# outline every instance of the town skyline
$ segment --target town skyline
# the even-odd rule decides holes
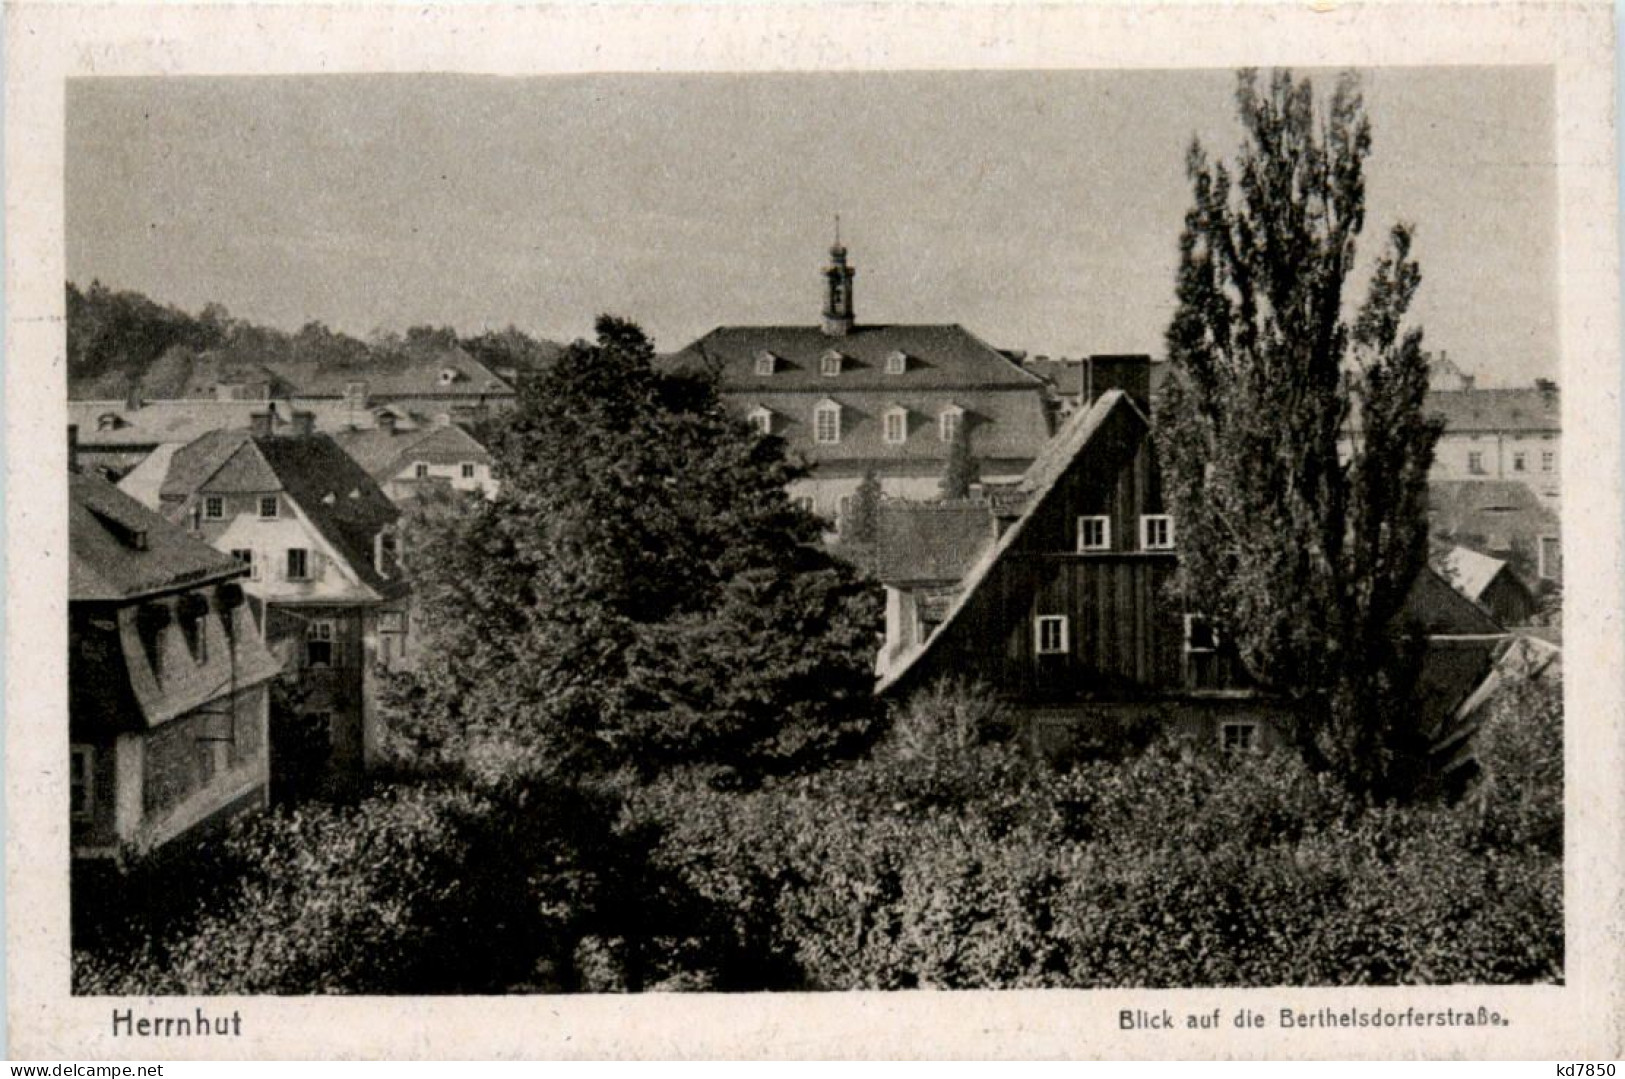
[[[1172,308],[1178,234],[1189,195],[1182,162],[1193,134],[1217,157],[1240,141],[1230,103],[1231,71],[590,76],[511,79],[435,76],[72,80],[67,98],[67,273],[195,311],[213,301],[248,320],[291,330],[313,320],[356,336],[432,323],[472,334],[509,325],[562,342],[590,334],[592,317],[606,310],[640,322],[662,350],[677,350],[719,324],[809,324],[817,320],[822,269],[838,213],[856,272],[857,319],[869,323],[959,323],[997,347],[1051,355],[1162,351],[1162,332]],[[1547,71],[1506,69],[1381,69],[1362,73],[1375,134],[1361,263],[1368,265],[1394,220],[1413,221],[1424,282],[1413,313],[1432,350],[1443,350],[1486,385],[1517,385],[1558,374],[1552,82]]]

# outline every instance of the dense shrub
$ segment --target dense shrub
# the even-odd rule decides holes
[[[583,783],[497,767],[497,785],[464,775],[408,784],[350,807],[311,807],[245,824],[192,864],[132,869],[128,884],[193,880],[209,902],[76,939],[76,989],[82,992],[417,992],[1129,987],[1541,982],[1563,977],[1559,689],[1513,687],[1484,728],[1485,778],[1460,805],[1366,805],[1288,752],[1218,756],[1169,741],[1122,762],[1091,762],[1060,773],[998,736],[1007,719],[986,691],[960,686],[922,697],[895,717],[891,732],[864,760],[738,790],[711,768],[668,769],[650,782],[631,769]]]
[[[1562,975],[1561,863],[1548,841],[1562,804],[1549,741],[1559,733],[1550,714],[1524,722],[1522,697],[1501,703],[1505,733],[1490,738],[1490,773],[1504,788],[1458,806],[1366,806],[1289,752],[1221,757],[1166,742],[1127,762],[1093,762],[1057,775],[1006,743],[985,743],[976,732],[998,711],[973,688],[921,698],[897,717],[892,736],[866,761],[743,794],[723,794],[677,780],[648,787],[632,797],[628,819],[663,835],[651,856],[712,912],[700,953],[736,957],[717,987],[835,989],[1373,984],[1551,981]]]
[[[571,952],[567,936],[594,883],[568,833],[583,817],[576,802],[539,798],[535,790],[506,796],[439,784],[395,787],[352,806],[313,804],[244,821],[222,839],[176,857],[131,866],[125,883],[131,895],[162,894],[165,874],[171,892],[176,880],[213,880],[207,901],[180,915],[132,904],[123,923],[91,935],[75,956],[75,990],[84,993],[147,993],[471,992],[496,990],[535,977],[538,962],[553,970],[552,957]]]

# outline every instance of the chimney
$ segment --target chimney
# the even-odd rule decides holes
[[[78,471],[78,424],[68,424],[68,466],[70,471]]]
[[[377,424],[380,429],[393,436],[396,432],[397,418],[394,413],[388,411],[380,412],[377,418]]]
[[[1086,376],[1086,405],[1091,405],[1107,392],[1114,389],[1123,391],[1143,409],[1149,407],[1151,356],[1143,354],[1095,355],[1088,358]]]
[[[125,408],[129,411],[137,411],[142,407],[143,402],[139,383],[132,381],[126,391]]]
[[[250,417],[250,425],[251,435],[256,438],[267,438],[273,435],[273,413],[268,410],[251,412]]]
[[[306,410],[295,410],[292,414],[293,435],[297,437],[307,437],[313,434],[315,417],[313,412]]]

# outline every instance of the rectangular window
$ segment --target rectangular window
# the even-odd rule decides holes
[[[775,357],[770,354],[761,354],[756,358],[755,367],[755,373],[759,376],[772,376],[775,372],[776,362]]]
[[[885,369],[887,374],[902,374],[906,372],[907,364],[907,355],[901,352],[893,352],[887,357]]]
[[[475,478],[476,472],[476,466],[472,463],[463,463],[460,467],[460,471],[462,479],[471,479]]]
[[[308,550],[301,548],[289,548],[287,551],[286,578],[291,581],[309,580],[309,563]]]
[[[306,628],[307,667],[334,667],[334,623],[329,620],[312,620]]]
[[[1218,641],[1217,634],[1212,624],[1200,616],[1188,614],[1184,616],[1185,652],[1190,653],[1211,653],[1217,649]]]
[[[223,519],[225,515],[223,496],[206,496],[204,500],[204,510],[203,515],[205,519],[216,520]]]
[[[1512,468],[1514,472],[1525,472],[1526,456],[1524,452],[1520,451],[1515,451],[1512,456]]]
[[[839,354],[829,353],[821,357],[821,374],[825,376],[837,376],[841,373],[842,365],[842,358]]]
[[[1106,516],[1083,516],[1078,518],[1078,551],[1101,551],[1110,549],[1110,518]]]
[[[398,633],[405,631],[405,613],[401,611],[386,611],[379,612],[379,621],[378,626],[380,631]]]
[[[1541,579],[1558,581],[1562,581],[1562,555],[1560,538],[1555,536],[1543,536],[1539,538],[1538,553],[1538,575]]]
[[[760,435],[766,436],[772,434],[772,415],[765,408],[751,413],[749,417],[750,422]]]
[[[94,815],[94,748],[87,745],[75,745],[70,747],[70,806],[72,820],[88,820]]]
[[[1257,724],[1253,722],[1228,722],[1221,725],[1221,748],[1228,752],[1247,752],[1257,748]]]
[[[1068,650],[1068,620],[1066,616],[1049,615],[1038,617],[1036,621],[1036,650],[1039,655],[1062,654]]]
[[[259,500],[259,517],[263,519],[273,519],[279,517],[279,506],[278,497],[273,496],[262,496]]]
[[[814,513],[815,507],[814,499],[810,496],[796,496],[791,498],[792,504],[798,508],[809,514]]]
[[[1142,550],[1170,550],[1174,548],[1174,527],[1172,517],[1165,515],[1145,515],[1140,518],[1140,542]]]
[[[956,411],[946,411],[939,416],[939,434],[941,442],[952,442],[958,433],[962,415]]]
[[[1555,453],[1551,451],[1543,451],[1541,457],[1542,471],[1547,472],[1553,472],[1555,464]]]
[[[815,413],[815,442],[822,444],[834,444],[840,441],[840,422],[839,411],[832,407],[819,408]]]
[[[250,580],[260,580],[259,568],[254,557],[254,552],[250,549],[232,549],[231,554],[236,561],[250,569]]]
[[[418,479],[424,479],[429,477],[430,473],[430,469],[427,463],[419,462],[414,464],[414,476]]]
[[[855,495],[844,495],[838,499],[838,511],[837,529],[841,528],[849,518],[852,511],[855,499]]]
[[[1473,451],[1468,453],[1468,470],[1470,474],[1477,475],[1481,475],[1485,474],[1485,470],[1483,462],[1483,453],[1479,451]]]
[[[906,438],[906,415],[901,412],[892,412],[887,414],[884,419],[884,441],[889,444],[902,444]]]

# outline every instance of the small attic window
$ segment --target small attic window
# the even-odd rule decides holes
[[[906,373],[908,366],[908,356],[900,351],[894,351],[887,356],[885,363],[885,374],[901,374]]]
[[[820,373],[824,376],[838,376],[842,371],[844,356],[837,351],[832,350],[823,354],[820,360]]]
[[[441,369],[438,378],[439,384],[444,385],[449,385],[457,381],[461,377],[459,372],[453,368],[447,367]]]
[[[123,425],[123,421],[116,413],[108,412],[100,415],[97,420],[97,429],[100,431],[116,430]]]
[[[770,376],[776,373],[778,358],[772,352],[764,350],[756,354],[754,371],[757,376]]]

